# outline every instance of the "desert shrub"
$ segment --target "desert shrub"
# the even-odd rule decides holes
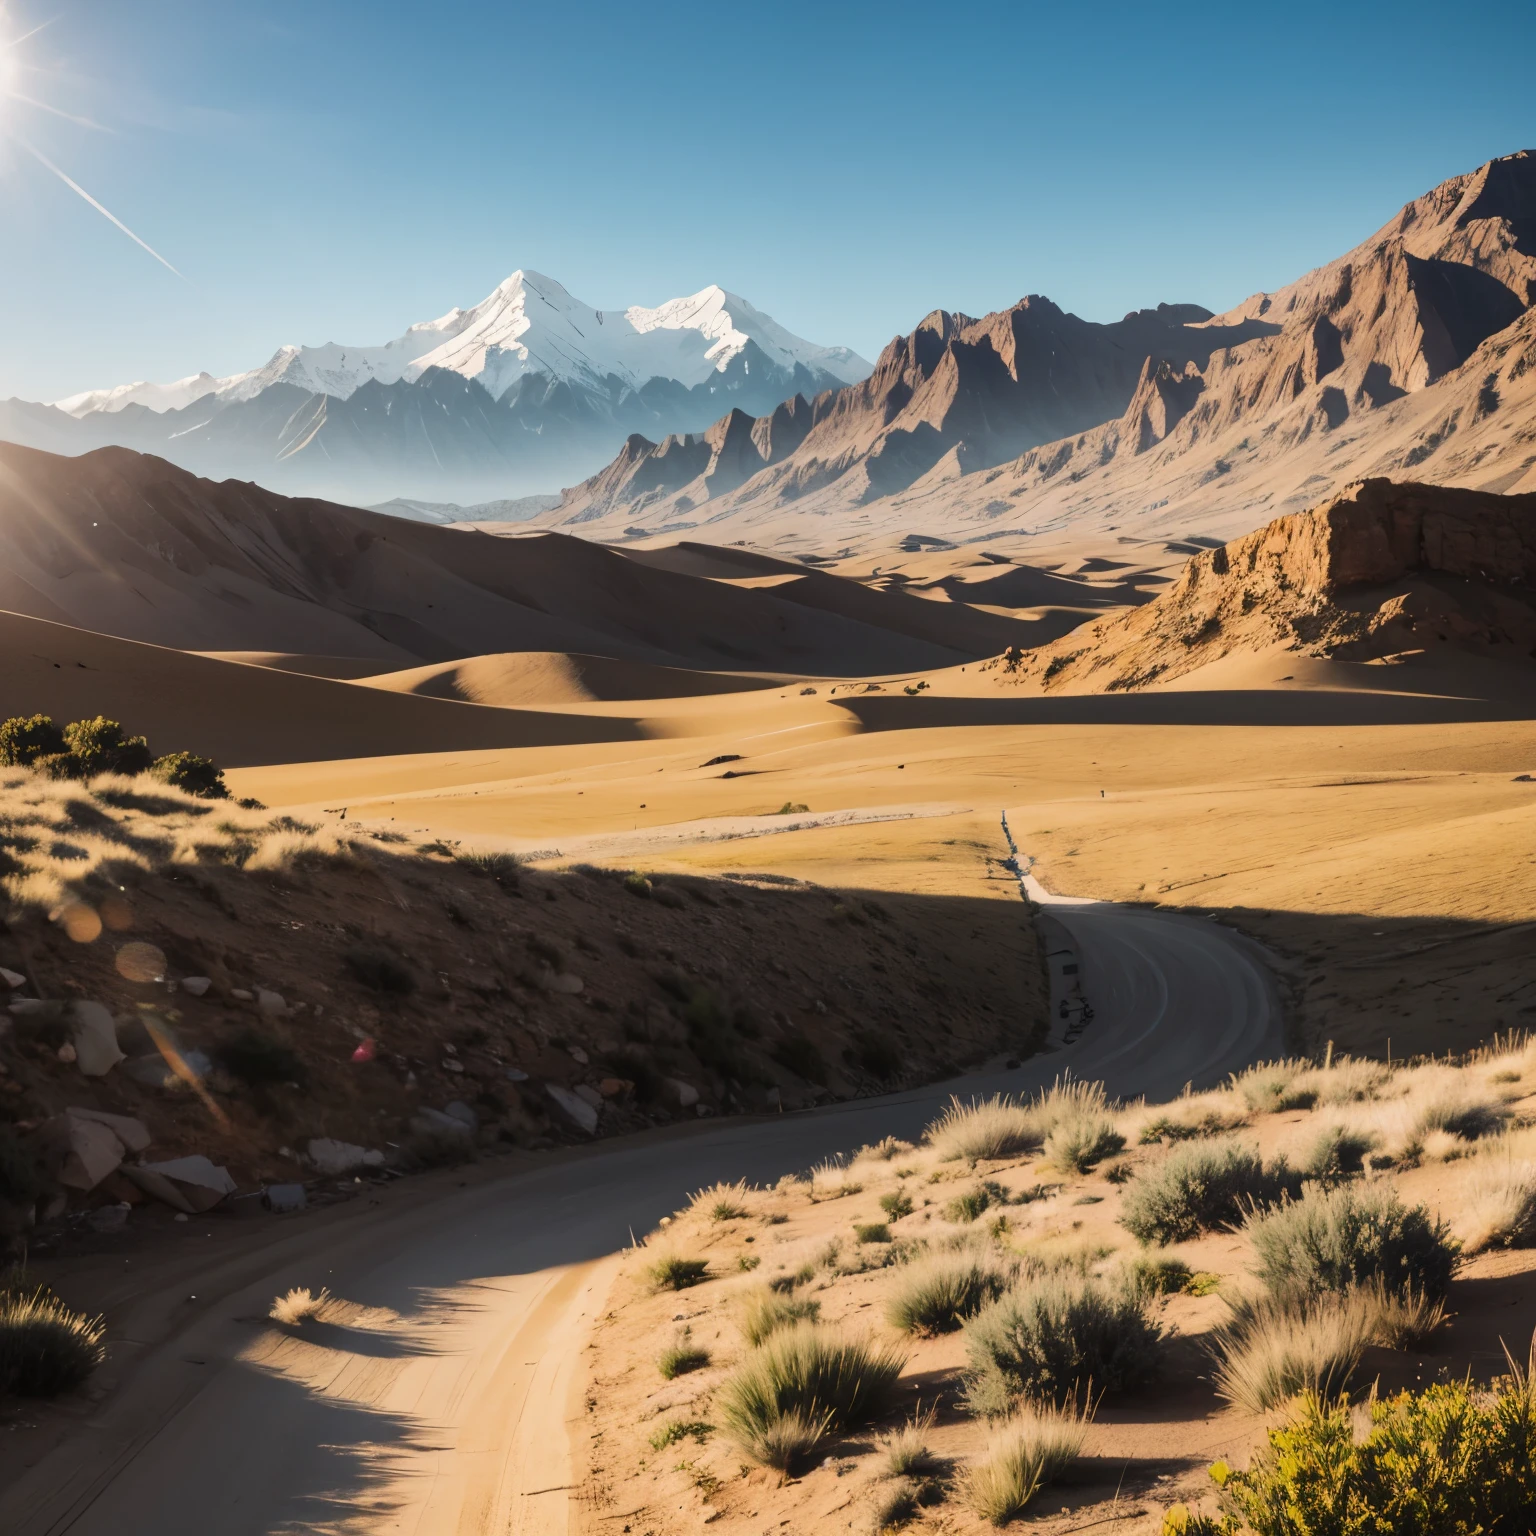
[[[673,1419],[663,1423],[648,1439],[652,1449],[659,1452],[689,1437],[702,1445],[715,1428],[708,1421]]]
[[[1316,1087],[1318,1104],[1331,1105],[1363,1102],[1377,1098],[1393,1078],[1393,1069],[1386,1064],[1366,1059],[1340,1057],[1327,1067],[1318,1069],[1310,1075],[1310,1081]]]
[[[30,1294],[13,1291],[0,1292],[0,1392],[24,1396],[51,1397],[80,1386],[105,1359],[103,1320],[74,1312],[48,1292],[39,1290]]]
[[[327,1290],[323,1288],[317,1293],[313,1293],[307,1288],[294,1288],[274,1299],[267,1315],[273,1320],[289,1326],[296,1326],[311,1318],[317,1317],[330,1298]]]
[[[770,1053],[774,1061],[799,1077],[814,1084],[824,1085],[826,1080],[826,1064],[817,1046],[804,1034],[792,1033],[775,1043]]]
[[[906,1358],[902,1351],[843,1336],[835,1330],[803,1322],[793,1328],[777,1331],[749,1354],[716,1394],[716,1403],[728,1433],[744,1453],[767,1465],[785,1468],[824,1433],[855,1426],[881,1414],[889,1405]]]
[[[1121,1223],[1143,1244],[1185,1242],[1202,1232],[1237,1225],[1250,1204],[1269,1204],[1298,1182],[1281,1160],[1266,1169],[1257,1151],[1233,1140],[1186,1143],[1175,1148],[1161,1164],[1128,1182],[1122,1201]]]
[[[305,1065],[297,1053],[278,1039],[255,1029],[246,1028],[229,1040],[218,1044],[214,1053],[217,1064],[230,1076],[250,1087],[261,1088],[288,1082],[304,1082],[306,1075]]]
[[[148,771],[154,759],[143,737],[126,737],[120,723],[99,716],[92,719],[75,721],[64,727],[63,734],[66,749],[77,765],[77,777],[87,777],[111,773],[130,777]]]
[[[1463,1084],[1458,1084],[1429,1099],[1419,1110],[1415,1121],[1416,1141],[1420,1141],[1432,1132],[1443,1131],[1469,1141],[1497,1134],[1506,1128],[1512,1113],[1502,1101],[1488,1097]]]
[[[745,1218],[749,1213],[747,1201],[751,1193],[750,1187],[742,1180],[731,1184],[717,1183],[700,1190],[690,1199],[689,1212],[704,1212],[712,1223],[718,1223]]]
[[[1143,1145],[1209,1138],[1235,1130],[1245,1123],[1245,1116],[1211,1107],[1199,1113],[1180,1113],[1175,1107],[1144,1122],[1137,1140]]]
[[[808,1298],[797,1298],[791,1292],[777,1291],[770,1287],[750,1289],[739,1303],[738,1324],[747,1343],[753,1347],[761,1345],[773,1332],[805,1322],[815,1322],[819,1317],[821,1306],[819,1301]]]
[[[372,990],[391,995],[404,996],[412,994],[416,987],[416,977],[409,967],[395,955],[378,946],[358,945],[350,948],[343,955],[344,965],[356,981]]]
[[[897,1221],[913,1213],[914,1205],[910,1195],[904,1190],[897,1190],[881,1196],[879,1202],[881,1208],[890,1221]]]
[[[854,1158],[854,1162],[888,1162],[912,1152],[914,1149],[911,1143],[892,1136],[888,1136],[875,1143],[867,1145],[859,1149]]]
[[[1423,1207],[1405,1207],[1391,1187],[1346,1185],[1329,1189],[1314,1185],[1307,1188],[1302,1198],[1251,1218],[1247,1227],[1257,1261],[1257,1273],[1271,1293],[1339,1291],[1378,1279],[1395,1290],[1410,1286],[1432,1299],[1445,1296],[1456,1262],[1456,1247],[1447,1229]]]
[[[1461,1195],[1454,1227],[1466,1253],[1473,1254],[1494,1246],[1523,1247],[1536,1242],[1536,1162],[1511,1162],[1481,1171]]]
[[[1311,1068],[1309,1062],[1293,1060],[1258,1063],[1232,1078],[1232,1088],[1252,1112],[1261,1113],[1311,1107],[1317,1100],[1317,1090],[1311,1079]]]
[[[661,1353],[658,1359],[658,1370],[664,1379],[671,1380],[679,1376],[707,1367],[711,1361],[710,1351],[693,1342],[691,1331],[686,1325],[680,1332],[674,1343]]]
[[[40,758],[65,754],[66,748],[63,733],[49,716],[39,714],[29,717],[11,717],[0,724],[0,767],[32,767]]]
[[[1065,1116],[1058,1120],[1045,1138],[1043,1148],[1046,1158],[1056,1167],[1066,1172],[1083,1173],[1105,1158],[1121,1151],[1125,1145],[1124,1137],[1118,1133],[1108,1116],[1093,1110]]]
[[[975,1316],[965,1327],[967,1349],[966,1396],[973,1411],[991,1418],[1005,1415],[1024,1400],[1049,1401],[1060,1406],[1088,1393],[1115,1392],[1139,1386],[1156,1375],[1161,1363],[1161,1326],[1149,1316],[1147,1298],[1128,1287],[1111,1287],[1065,1270],[1026,1280]]]
[[[1387,1348],[1405,1350],[1421,1348],[1446,1319],[1445,1300],[1429,1297],[1411,1287],[1397,1290],[1377,1281],[1368,1289],[1375,1315],[1373,1342]]]
[[[1309,1147],[1302,1161],[1301,1170],[1308,1178],[1325,1181],[1336,1181],[1362,1171],[1366,1155],[1377,1145],[1377,1138],[1370,1131],[1356,1130],[1340,1125],[1331,1125],[1323,1129]]]
[[[222,772],[212,760],[186,751],[179,751],[154,759],[148,769],[151,775],[173,788],[200,799],[226,799],[230,796]]]
[[[1358,1291],[1346,1297],[1332,1296],[1246,1299],[1230,1303],[1231,1316],[1212,1333],[1211,1344],[1219,1363],[1215,1376],[1218,1393],[1244,1412],[1259,1414],[1304,1391],[1332,1399],[1344,1390],[1376,1332],[1376,1313],[1369,1296]]]
[[[862,1244],[872,1243],[881,1244],[890,1243],[892,1239],[888,1224],[882,1223],[855,1224],[854,1229],[856,1241]]]
[[[523,861],[516,855],[508,851],[462,850],[455,853],[454,858],[459,865],[472,873],[484,876],[506,887],[516,886],[523,870]]]
[[[891,1326],[903,1332],[924,1336],[955,1329],[1004,1294],[1014,1277],[1015,1267],[975,1251],[958,1250],[931,1255],[902,1270],[887,1296],[886,1319]]]
[[[645,1268],[645,1273],[655,1289],[679,1291],[690,1287],[703,1281],[708,1276],[708,1261],[669,1254],[659,1257]]]
[[[1218,1462],[1211,1468],[1226,1515],[1258,1536],[1478,1536],[1522,1532],[1530,1528],[1536,1504],[1536,1397],[1527,1371],[1516,1371],[1485,1394],[1464,1379],[1369,1402],[1369,1432],[1359,1435],[1356,1409],[1309,1394],[1286,1424],[1273,1430],[1245,1473]]]
[[[631,895],[642,898],[647,898],[651,896],[653,888],[652,883],[646,876],[638,872],[631,872],[625,876],[622,882],[623,889]]]
[[[944,1205],[943,1214],[945,1220],[956,1223],[973,1223],[989,1208],[1008,1204],[1008,1192],[999,1182],[988,1180],[959,1193]]]
[[[1127,1267],[1126,1276],[1127,1284],[1138,1293],[1149,1297],[1182,1293],[1189,1288],[1195,1276],[1187,1264],[1175,1257],[1143,1255],[1133,1260]]]
[[[1042,1488],[1059,1476],[1081,1451],[1086,1436],[1087,1416],[1081,1412],[1031,1406],[1020,1411],[996,1431],[982,1460],[969,1467],[961,1485],[964,1501],[975,1513],[995,1525],[1003,1526],[1019,1515]]]

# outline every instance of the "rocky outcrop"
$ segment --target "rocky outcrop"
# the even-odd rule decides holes
[[[1003,667],[1020,681],[1035,680],[1049,691],[1094,692],[1129,690],[1178,677],[1235,652],[1286,644],[1314,655],[1365,661],[1443,644],[1524,661],[1536,656],[1536,494],[1511,496],[1374,478],[1357,483],[1315,508],[1275,520],[1250,535],[1192,557],[1173,586],[1146,606],[1080,630]]]

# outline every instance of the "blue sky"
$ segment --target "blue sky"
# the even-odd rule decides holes
[[[868,356],[937,305],[979,314],[1037,291],[1094,320],[1167,299],[1223,308],[1340,253],[1437,180],[1536,141],[1536,8],[1528,4],[1295,4],[1284,7],[1119,4],[681,3],[335,0],[7,0],[0,36],[48,25],[17,50],[12,89],[102,125],[103,131],[0,98],[0,397],[50,398],[82,388],[257,365],[281,342],[374,342],[485,293],[517,266],[544,271],[597,307],[657,302],[719,281],[811,340],[850,344]],[[18,134],[92,194],[184,274],[173,277],[18,144]]]

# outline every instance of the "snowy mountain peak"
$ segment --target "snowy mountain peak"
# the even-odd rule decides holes
[[[203,372],[167,385],[142,382],[82,393],[54,403],[76,418],[138,404],[156,412],[179,409],[212,394],[222,402],[248,401],[273,385],[284,384],[345,400],[371,379],[386,384],[413,381],[434,367],[475,379],[498,399],[529,373],[563,382],[610,393],[613,380],[631,390],[661,377],[694,389],[728,367],[751,343],[789,375],[799,365],[818,381],[853,382],[868,376],[870,365],[847,348],[818,346],[795,336],[746,301],[716,285],[652,308],[596,310],[573,296],[560,282],[539,273],[519,268],[479,304],[410,326],[401,336],[377,346],[283,346],[260,368],[220,379]]]

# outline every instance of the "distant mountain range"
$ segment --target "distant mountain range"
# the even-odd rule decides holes
[[[363,502],[397,498],[438,502],[498,501],[568,483],[600,464],[635,430],[660,435],[701,429],[729,404],[764,413],[788,395],[835,389],[868,376],[869,364],[846,348],[818,346],[794,336],[747,302],[716,286],[653,308],[600,311],[583,304],[551,278],[519,270],[471,310],[455,309],[379,346],[283,346],[260,368],[220,378],[204,372],[167,384],[141,382],[81,393],[47,405],[15,400],[0,403],[0,438],[67,454],[107,445],[133,446],[209,476],[246,478],[286,491]]]
[[[711,543],[744,539],[786,550],[886,532],[939,533],[951,539],[1062,531],[1235,536],[1278,514],[1316,503],[1362,475],[1397,475],[1496,490],[1536,487],[1536,154],[1527,151],[1490,162],[1419,197],[1360,246],[1276,293],[1258,294],[1223,316],[1189,305],[1162,305],[1105,326],[1083,321],[1037,295],[980,320],[939,310],[885,348],[868,378],[813,399],[801,394],[756,417],[734,406],[703,433],[631,438],[608,466],[566,494],[560,507],[537,520],[600,538],[707,527]]]

